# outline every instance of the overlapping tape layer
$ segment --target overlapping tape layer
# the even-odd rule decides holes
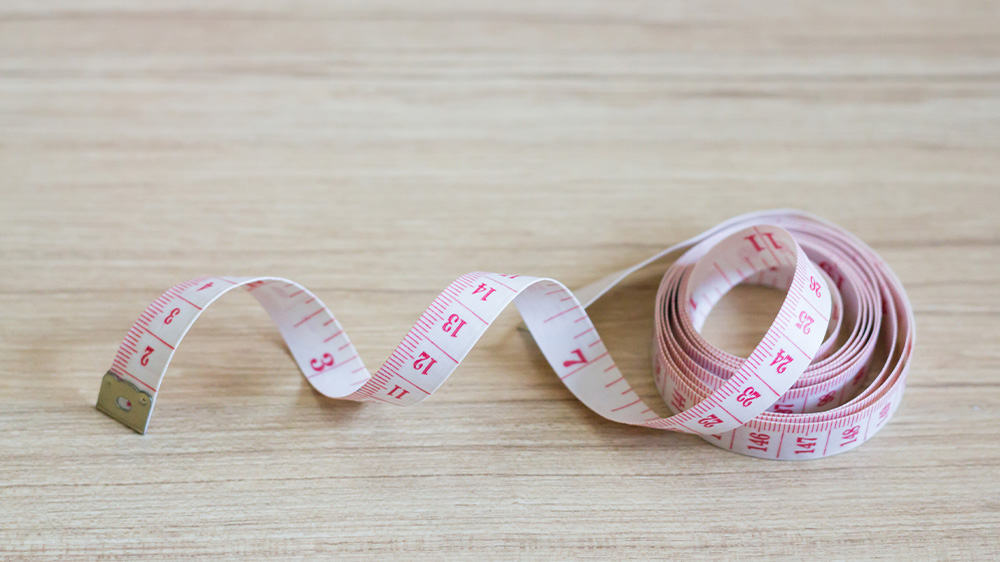
[[[752,456],[775,459],[809,459],[853,449],[878,432],[900,403],[914,340],[913,313],[899,280],[872,249],[840,228],[800,211],[774,210],[739,216],[574,293],[554,279],[477,271],[459,277],[439,294],[377,371],[369,372],[335,317],[315,295],[294,282],[274,277],[205,276],[174,286],[148,306],[128,332],[102,382],[97,408],[141,433],[146,431],[164,374],[180,341],[205,308],[232,289],[245,288],[260,302],[277,325],[302,373],[316,390],[327,397],[405,405],[423,401],[448,378],[500,313],[513,301],[549,363],[569,390],[593,411],[615,422],[697,434],[716,446]],[[683,251],[666,271],[657,294],[652,359],[657,387],[673,415],[657,415],[629,386],[584,309],[635,270]],[[771,326],[748,358],[734,356],[709,344],[699,333],[711,309],[732,287],[742,283],[762,284],[787,292]]]

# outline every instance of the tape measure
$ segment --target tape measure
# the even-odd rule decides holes
[[[268,312],[309,384],[319,393],[334,398],[412,406],[428,397],[449,377],[501,312],[514,302],[545,358],[568,389],[593,412],[618,423],[697,434],[715,446],[751,456],[774,459],[812,459],[851,450],[873,436],[891,417],[901,400],[915,337],[913,312],[900,281],[873,250],[839,227],[799,210],[771,210],[741,215],[575,292],[551,278],[474,271],[458,278],[438,295],[376,372],[368,371],[337,319],[314,294],[293,281],[275,277],[206,276],[175,285],[150,304],[127,333],[101,385],[97,408],[137,432],[145,434],[166,369],[181,340],[204,310],[223,295],[240,287],[251,293]],[[651,363],[657,388],[673,415],[659,416],[638,396],[621,373],[585,309],[630,274],[654,262],[680,253],[664,274],[656,298]],[[737,357],[709,344],[699,333],[711,309],[731,288],[743,282],[781,289],[786,295],[773,322],[749,357]]]

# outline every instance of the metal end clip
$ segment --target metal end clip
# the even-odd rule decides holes
[[[103,377],[96,406],[98,410],[116,420],[140,434],[144,434],[152,409],[152,397],[130,382],[119,377],[109,370]]]

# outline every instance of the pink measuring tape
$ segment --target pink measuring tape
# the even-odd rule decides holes
[[[813,459],[856,448],[883,427],[900,403],[914,343],[914,318],[901,282],[872,249],[839,227],[801,211],[773,210],[739,216],[573,293],[556,280],[522,275],[476,272],[461,276],[440,293],[374,375],[368,371],[333,314],[315,295],[293,281],[272,277],[203,277],[173,286],[148,306],[128,332],[102,382],[97,408],[140,433],[145,433],[163,377],[178,344],[205,308],[231,290],[242,287],[258,300],[278,327],[302,373],[315,390],[328,397],[406,405],[421,402],[442,385],[501,312],[513,301],[549,364],[569,390],[589,408],[609,420],[638,426],[698,434],[713,445],[743,454],[770,459]],[[663,418],[646,405],[622,375],[584,309],[633,272],[683,249],[663,277],[656,299],[652,359],[656,387],[674,414]],[[737,357],[712,346],[699,333],[712,307],[734,286],[741,283],[761,284],[787,292],[771,326],[748,358]]]

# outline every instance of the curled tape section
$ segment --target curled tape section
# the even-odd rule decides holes
[[[146,431],[165,372],[178,345],[201,313],[219,297],[237,288],[245,288],[266,309],[283,336],[300,370],[316,391],[331,398],[409,405],[424,400],[443,384],[503,310],[514,302],[545,358],[568,389],[589,408],[607,419],[626,424],[697,434],[716,446],[751,456],[775,459],[807,459],[832,455],[858,446],[880,430],[900,403],[915,338],[912,311],[899,280],[870,248],[838,227],[799,211],[775,210],[742,215],[574,293],[554,279],[479,271],[461,276],[440,293],[377,371],[369,372],[334,315],[315,295],[293,281],[274,277],[201,277],[172,287],[147,307],[127,334],[101,386],[97,408],[142,434]],[[652,358],[656,386],[673,414],[661,417],[631,389],[584,309],[632,272],[683,249],[683,254],[666,270],[656,298]],[[773,323],[748,358],[738,357],[712,346],[699,334],[710,310],[733,287],[742,283],[766,285],[787,292]]]

